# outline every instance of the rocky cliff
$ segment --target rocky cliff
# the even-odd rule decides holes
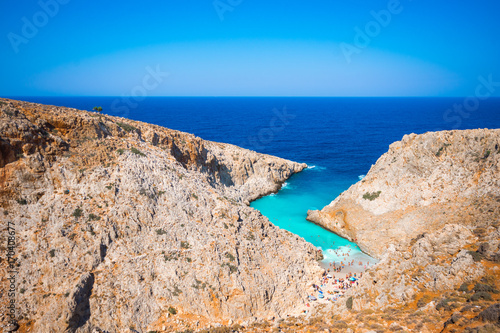
[[[303,169],[305,165],[257,153],[226,144],[205,141],[192,135],[140,122],[67,108],[0,99],[0,245],[2,253],[7,252],[9,226],[15,229],[16,290],[17,324],[20,332],[169,331],[283,316],[303,304],[307,282],[320,273],[316,249],[299,237],[276,227],[258,212],[247,206],[249,201],[277,190],[287,178]],[[7,297],[9,261],[2,260],[1,307],[5,308],[12,298]],[[7,325],[8,313],[2,313],[2,325]]]
[[[363,180],[357,183],[320,211],[308,211],[308,219],[321,225],[348,239],[356,241],[364,251],[378,258],[388,249],[390,244],[407,244],[420,234],[437,230],[451,222],[459,222],[463,225],[473,225],[477,216],[474,211],[479,202],[500,197],[500,130],[479,130],[428,133],[421,135],[406,135],[402,141],[394,143],[389,147],[389,151],[380,158]]]
[[[320,211],[308,211],[308,219],[358,243],[363,250],[382,260],[365,274],[359,281],[359,286],[348,291],[344,300],[319,311],[312,317],[315,328],[335,328],[352,332],[389,332],[398,331],[421,332],[500,332],[500,141],[500,130],[479,130],[455,131],[405,135],[404,140],[392,144],[388,152],[381,157],[363,180],[357,183]]]

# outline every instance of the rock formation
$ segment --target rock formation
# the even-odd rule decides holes
[[[428,233],[440,229],[448,223],[457,222],[463,225],[473,225],[476,218],[473,212],[474,206],[483,201],[493,200],[500,195],[500,130],[479,130],[455,131],[405,135],[402,141],[394,143],[389,147],[389,151],[380,158],[363,180],[352,186],[331,203],[320,211],[308,211],[308,220],[315,222],[340,235],[356,242],[365,252],[378,258],[389,248],[390,244],[408,244],[413,239],[424,232]]]
[[[231,145],[206,141],[189,134],[135,121],[67,108],[0,99],[0,214],[2,223],[0,237],[1,251],[6,254],[8,223],[15,228],[16,289],[17,323],[20,332],[121,332],[174,331],[190,327],[196,329],[218,324],[225,324],[284,316],[304,302],[308,282],[323,271],[317,265],[317,249],[297,236],[276,227],[258,212],[247,205],[249,201],[278,190],[286,179],[306,166],[278,158],[260,154]],[[2,260],[1,306],[4,310],[8,302],[7,260]],[[2,324],[5,328],[9,317],[3,313]]]
[[[401,142],[395,142],[370,170],[365,178],[353,186],[320,211],[308,211],[308,219],[358,243],[363,250],[382,260],[359,280],[359,287],[350,289],[345,296],[350,302],[341,301],[317,312],[315,328],[337,327],[356,331],[463,332],[500,332],[500,324],[497,320],[500,284],[500,130],[480,130],[454,131],[406,135]]]

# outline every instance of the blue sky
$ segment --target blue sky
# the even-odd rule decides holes
[[[500,5],[497,1],[481,1],[439,2],[427,0],[376,1],[342,0],[285,1],[239,0],[128,1],[28,0],[22,1],[3,1],[0,6],[0,96],[57,95],[82,96],[115,96],[141,94],[149,96],[466,96],[475,94],[479,76],[500,82],[500,21],[498,17]],[[500,83],[495,87],[493,94],[500,97]]]

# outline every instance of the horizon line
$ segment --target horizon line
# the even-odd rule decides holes
[[[136,97],[143,98],[468,98],[469,96],[419,96],[348,96],[310,96],[306,95],[300,96],[278,95],[273,96],[243,95],[234,96],[232,95],[219,95],[215,96],[201,95],[171,95],[139,96],[129,96],[107,95],[18,95],[4,96],[0,95],[0,98],[12,99],[30,97],[52,97],[71,98],[78,97],[101,98],[132,98]],[[488,98],[500,98],[500,96],[492,96]]]

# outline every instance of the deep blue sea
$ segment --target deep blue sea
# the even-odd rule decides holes
[[[17,99],[40,103],[90,110],[95,106],[103,106],[103,113],[138,120],[192,133],[204,139],[234,144],[260,152],[273,155],[308,164],[310,168],[292,177],[278,194],[260,199],[252,203],[252,207],[258,209],[276,225],[297,234],[323,250],[326,258],[324,262],[339,259],[332,250],[346,246],[354,249],[355,245],[305,220],[307,209],[320,209],[361,178],[387,149],[392,142],[399,140],[406,134],[440,130],[486,128],[500,128],[500,98],[491,98],[475,104],[462,98],[287,98],[170,97],[147,97],[140,101],[119,97],[11,97]]]

